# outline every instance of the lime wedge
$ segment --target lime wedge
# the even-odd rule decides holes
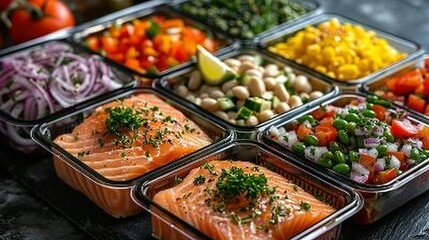
[[[239,76],[238,74],[226,64],[202,47],[203,46],[197,45],[197,61],[198,67],[204,80],[207,84],[216,86],[221,84],[226,81],[231,80]]]

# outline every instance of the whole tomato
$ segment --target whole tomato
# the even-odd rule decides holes
[[[9,32],[10,38],[13,43],[19,43],[27,41],[44,35],[66,27],[70,27],[75,25],[75,20],[73,15],[69,8],[62,2],[58,0],[28,0],[25,7],[18,8],[11,12],[10,17],[11,27],[10,25]]]

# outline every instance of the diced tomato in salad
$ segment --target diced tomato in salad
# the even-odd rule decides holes
[[[429,127],[412,121],[404,114],[390,110],[390,102],[375,96],[367,96],[366,101],[357,97],[344,106],[327,105],[319,108],[310,114],[304,115],[281,129],[270,131],[271,138],[289,149],[296,154],[340,174],[347,176],[356,182],[368,184],[386,184],[405,171],[429,158]]]
[[[114,61],[124,65],[129,68],[140,73],[157,73],[185,62],[195,55],[197,45],[201,45],[211,52],[215,51],[220,47],[221,42],[212,38],[208,33],[196,27],[189,25],[181,18],[172,18],[156,15],[141,19],[136,19],[130,22],[119,25],[114,25],[102,32],[90,35],[84,41],[85,46],[93,51],[101,53]]]

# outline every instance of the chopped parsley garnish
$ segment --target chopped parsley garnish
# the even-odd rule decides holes
[[[175,176],[173,183],[173,185],[177,185],[183,181],[183,179],[179,177]]]
[[[302,201],[300,204],[300,209],[306,211],[310,210],[311,206],[309,203]]]
[[[212,175],[217,175],[217,174],[214,169],[214,166],[209,163],[210,162],[205,162],[201,167],[204,169],[208,170]]]
[[[196,179],[195,177],[193,182],[194,184],[195,185],[199,185],[204,184],[206,180],[204,176],[202,175],[197,176]]]
[[[191,196],[192,192],[187,192],[189,193],[184,194],[182,198],[185,200]]]
[[[121,132],[124,130],[134,131],[142,126],[143,121],[137,111],[132,108],[121,105],[120,106],[112,107],[107,109],[108,115],[106,121],[106,125],[108,133],[115,135],[120,140],[116,139],[114,141],[115,144],[121,144],[124,148],[129,147],[135,142],[137,135],[136,133],[132,138]]]
[[[78,152],[77,156],[78,154],[78,157],[82,157],[86,155],[89,155],[90,151],[89,150],[87,151],[82,151]]]

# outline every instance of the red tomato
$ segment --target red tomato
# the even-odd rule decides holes
[[[327,109],[323,107],[320,108],[312,112],[311,114],[316,120],[320,120],[326,117],[333,117],[335,115],[335,111],[333,110],[327,111]]]
[[[412,124],[409,120],[402,121],[395,119],[392,121],[391,130],[392,133],[395,137],[400,138],[408,138],[413,137],[417,134],[419,130],[417,126]]]
[[[319,145],[324,146],[325,146],[329,145],[329,143],[336,140],[337,136],[337,131],[335,127],[331,126],[330,126],[319,125],[315,127],[315,135],[318,139],[319,141]]]
[[[320,125],[328,126],[332,126],[334,121],[334,118],[332,117],[326,117],[321,120],[319,122]]]
[[[296,130],[298,138],[301,140],[304,140],[306,137],[307,136],[312,134],[312,130],[305,125],[304,124],[300,124],[297,130]]]
[[[9,30],[9,33],[12,43],[19,43],[27,41],[61,29],[67,27],[75,26],[75,20],[73,15],[69,8],[63,3],[57,0],[28,0],[28,5],[34,9],[38,9],[41,13],[40,16],[36,17],[33,11],[22,8],[12,11],[10,16],[11,26]]]
[[[412,93],[414,93],[417,88],[422,84],[423,80],[420,69],[416,69],[411,71],[410,71],[403,74],[397,77],[396,80],[395,84],[393,89],[391,89],[395,94],[400,96]]]
[[[386,108],[380,105],[376,104],[374,104],[372,108],[373,112],[374,111],[377,118],[378,119],[381,121],[384,121],[386,116],[386,110],[387,112]]]
[[[381,184],[386,183],[390,181],[396,177],[397,176],[397,172],[396,169],[392,168],[390,169],[378,172],[375,177],[374,182],[378,184]]]
[[[425,105],[426,105],[425,100],[414,94],[410,94],[408,97],[408,100],[406,104],[408,107],[418,112],[424,113]]]

